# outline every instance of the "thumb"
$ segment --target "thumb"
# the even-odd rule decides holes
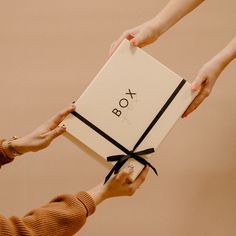
[[[207,77],[203,74],[199,73],[193,82],[191,86],[192,90],[195,91],[199,91],[201,89],[202,85],[206,79]]]

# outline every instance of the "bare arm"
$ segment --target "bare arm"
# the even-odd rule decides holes
[[[186,117],[198,107],[210,94],[213,88],[213,87],[219,76],[225,68],[230,62],[236,58],[236,35],[219,53],[206,63],[205,63],[199,71],[196,77],[196,78],[192,84],[192,89],[195,91],[199,91],[198,95],[196,97],[185,112],[182,117]]]
[[[66,127],[60,126],[59,125],[65,118],[67,115],[75,109],[75,105],[70,105],[65,108],[59,112],[49,120],[45,122],[31,133],[18,139],[14,140],[10,139],[10,140],[0,140],[0,167],[3,165],[8,163],[14,160],[14,158],[20,154],[23,154],[27,152],[35,152],[48,147],[53,140],[65,132]]]
[[[160,36],[181,19],[190,12],[203,2],[205,0],[171,0],[154,18],[138,26],[131,29],[125,30],[118,40],[115,41],[111,46],[109,55],[112,55],[121,42],[126,38],[131,41],[134,46],[143,47],[156,41]]]
[[[154,25],[157,29],[158,30],[160,35],[167,31],[167,30],[175,24],[186,15],[193,10],[205,0],[172,0],[168,2],[168,3],[163,9],[153,20]]]

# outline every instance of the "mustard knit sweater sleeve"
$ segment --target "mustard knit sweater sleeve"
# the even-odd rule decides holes
[[[96,207],[93,199],[88,193],[84,192],[80,192],[75,195],[62,195],[58,196],[51,201],[47,204],[37,209],[31,211],[23,217],[19,217],[13,216],[9,218],[0,215],[0,235],[3,236],[37,236],[67,236],[74,235],[85,223],[88,216],[94,213]],[[0,166],[9,162],[9,161],[0,150],[0,159],[2,158],[2,162],[0,161]]]
[[[21,218],[14,216],[7,218],[3,216],[0,216],[0,236],[9,236],[7,235],[20,236],[38,235],[47,236],[65,236],[74,235],[85,224],[87,216],[91,215],[95,210],[95,205],[93,199],[85,192],[81,192],[76,195],[62,195],[55,198],[50,202],[46,205],[39,208],[33,210],[23,217]]]

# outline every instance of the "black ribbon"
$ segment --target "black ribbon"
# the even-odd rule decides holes
[[[154,152],[154,148],[151,148],[136,152],[135,151],[137,148],[145,138],[153,127],[157,122],[166,110],[176,96],[179,92],[186,82],[187,81],[183,79],[171,95],[158,113],[141,136],[140,138],[134,146],[133,150],[131,152],[119,143],[88,120],[76,111],[71,112],[73,115],[83,122],[92,129],[125,153],[126,154],[120,155],[116,155],[107,157],[107,161],[117,161],[117,162],[113,167],[106,177],[105,179],[105,183],[107,182],[113,173],[118,173],[120,169],[125,163],[129,158],[132,158],[143,164],[145,166],[147,165],[151,167],[154,172],[158,175],[156,169],[146,160],[142,157],[139,155],[144,155],[149,154]]]
[[[155,151],[154,148],[149,148],[141,151],[135,152],[132,151],[128,153],[130,154],[124,155],[115,155],[107,157],[107,160],[108,162],[117,161],[116,163],[108,174],[105,179],[105,183],[107,182],[113,173],[116,174],[118,173],[120,169],[130,157],[141,163],[145,166],[147,165],[150,166],[157,176],[158,174],[154,166],[151,165],[148,161],[138,155],[144,155],[152,153]]]

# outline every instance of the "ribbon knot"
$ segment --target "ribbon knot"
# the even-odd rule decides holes
[[[110,162],[116,161],[116,163],[106,177],[105,180],[104,184],[107,182],[114,172],[114,174],[117,174],[121,168],[126,162],[129,158],[132,158],[139,162],[145,166],[147,165],[150,166],[157,176],[158,174],[155,168],[146,160],[142,157],[139,155],[144,155],[149,154],[154,152],[154,148],[150,148],[140,151],[135,152],[133,151],[129,151],[125,153],[127,154],[115,155],[107,157],[107,161]]]

